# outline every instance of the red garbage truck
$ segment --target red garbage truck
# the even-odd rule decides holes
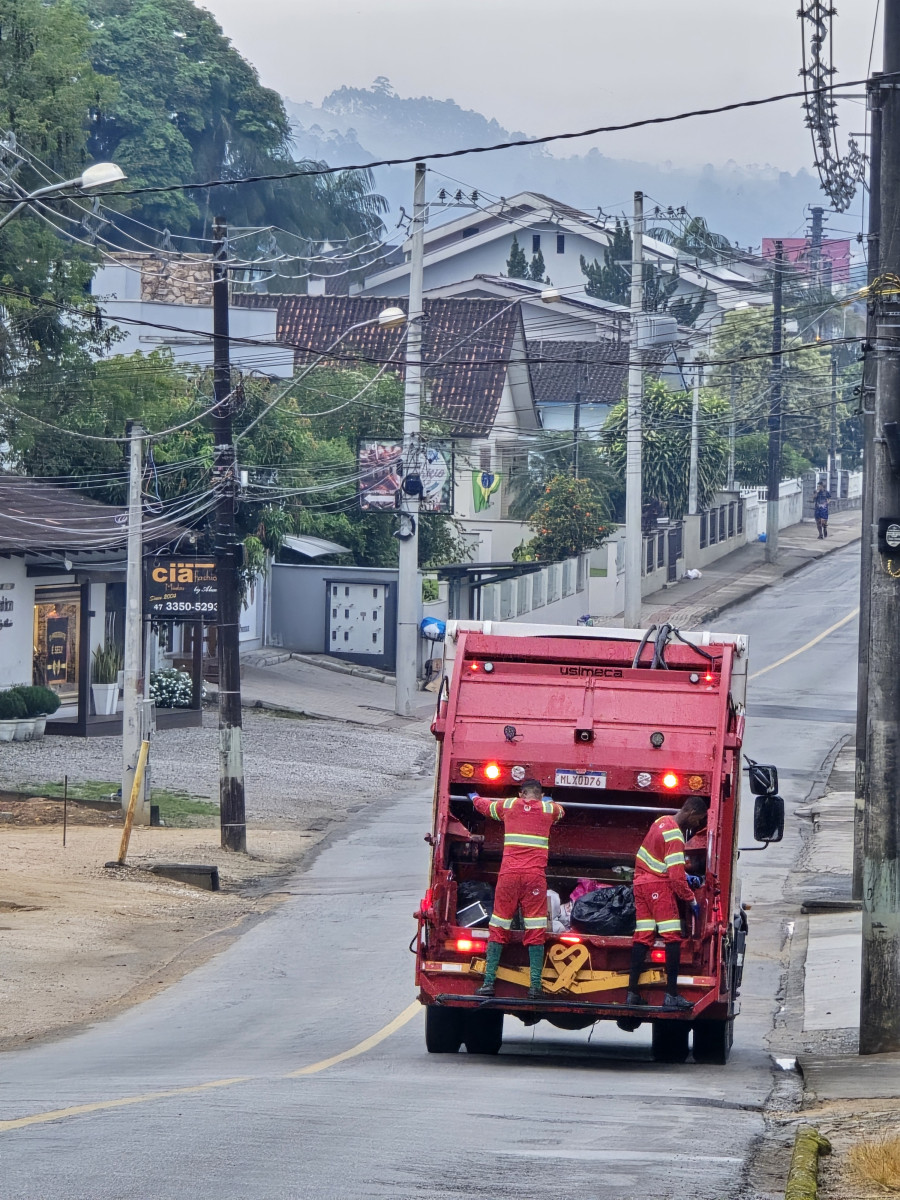
[[[626,1031],[650,1021],[654,1058],[664,1061],[726,1062],[739,1000],[747,927],[736,869],[748,649],[746,636],[679,631],[670,626],[640,630],[461,621],[448,623],[445,644],[445,672],[432,728],[438,747],[430,844],[432,849],[429,882],[416,916],[416,982],[426,1013],[426,1046],[430,1052],[498,1053],[507,1016],[531,1025],[543,1020],[568,1031],[611,1019]],[[578,921],[572,893],[613,888],[627,897],[637,851],[655,819],[676,810],[693,794],[708,802],[707,826],[686,844],[687,871],[699,877],[696,914],[685,907],[678,984],[691,1009],[671,1012],[663,1008],[665,951],[661,941],[652,947],[640,983],[646,1006],[632,1009],[625,1004],[633,926],[598,933]],[[544,951],[540,999],[529,995],[528,952],[514,923],[490,998],[474,994],[483,980],[491,901],[503,854],[503,827],[479,813],[470,797],[512,798],[523,779],[535,779],[566,812],[550,833],[547,873],[550,918]],[[763,846],[782,837],[784,815],[775,769],[748,760],[755,801],[754,836]]]

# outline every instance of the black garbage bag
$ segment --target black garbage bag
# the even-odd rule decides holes
[[[457,889],[457,923],[466,927],[474,927],[486,924],[493,912],[494,887],[488,882],[470,880],[459,882]]]
[[[636,920],[632,886],[623,884],[612,887],[604,888],[582,895],[575,903],[572,910],[571,926],[573,930],[585,933],[606,936],[630,936],[634,933]]]

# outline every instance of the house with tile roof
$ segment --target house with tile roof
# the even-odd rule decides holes
[[[540,434],[541,426],[533,395],[520,305],[498,298],[428,298],[424,301],[423,350],[425,399],[430,412],[446,424],[455,445],[455,515],[472,540],[475,561],[506,560],[528,531],[522,523],[509,518],[510,478],[527,466],[528,451]],[[309,365],[353,326],[357,325],[327,357],[332,363],[353,365],[361,361],[388,368],[404,378],[405,330],[385,328],[377,323],[378,314],[388,305],[407,309],[407,297],[275,295],[253,295],[236,298],[236,302],[252,307],[276,306],[276,336],[279,344],[293,350],[297,370]],[[499,476],[500,486],[486,498],[475,477],[483,473]]]
[[[514,236],[528,259],[540,250],[551,286],[582,296],[585,282],[579,260],[601,260],[613,233],[614,220],[604,216],[595,217],[541,193],[524,192],[462,215],[425,231],[424,281],[426,292],[478,276],[500,276],[505,272]],[[677,267],[680,282],[674,295],[695,298],[705,292],[705,307],[695,325],[710,331],[735,307],[764,306],[771,302],[757,272],[747,270],[743,262],[725,264],[701,261],[645,234],[643,259],[669,273]],[[359,291],[367,295],[392,296],[408,292],[409,268],[409,243],[404,244],[404,261],[381,269],[367,276]]]

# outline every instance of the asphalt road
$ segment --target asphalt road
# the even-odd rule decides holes
[[[412,985],[411,918],[423,885],[430,788],[410,799],[386,800],[349,832],[345,830],[292,885],[293,897],[214,960],[148,1003],[75,1036],[0,1057],[0,1198],[14,1200],[178,1200],[210,1195],[220,1200],[303,1200],[572,1197],[581,1200],[682,1197],[705,1200],[746,1197],[744,1167],[764,1129],[763,1109],[774,1079],[767,1044],[786,956],[782,888],[800,840],[793,821],[782,845],[743,856],[744,898],[752,903],[751,946],[733,1054],[727,1067],[653,1064],[645,1030],[626,1036],[607,1023],[575,1034],[507,1020],[507,1038],[499,1058],[427,1055]],[[851,613],[856,605],[857,553],[853,547],[818,563],[728,614],[718,626],[751,634],[753,681],[746,749],[754,756],[780,765],[788,812],[805,798],[854,709],[856,622],[852,619],[782,665],[766,670]],[[749,843],[750,804],[745,804],[742,844]]]

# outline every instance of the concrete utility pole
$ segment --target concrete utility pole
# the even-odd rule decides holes
[[[424,263],[424,237],[426,218],[425,192],[426,168],[424,162],[415,165],[415,186],[411,229],[411,259],[405,371],[403,444],[404,488],[401,494],[402,509],[399,534],[395,711],[401,716],[414,716],[417,690],[418,624],[421,602],[418,567],[418,528],[420,495],[407,493],[405,486],[410,470],[421,457],[420,424],[422,381],[422,335]]]
[[[227,255],[227,227],[224,217],[215,217],[213,231],[213,286],[214,394],[213,429],[215,446],[214,481],[217,497],[215,513],[215,551],[218,587],[218,617],[217,621],[220,808],[221,845],[225,849],[246,853],[246,830],[239,645],[240,599],[238,545],[235,517],[237,489],[237,468],[232,425],[233,406],[229,344],[229,307]]]
[[[859,1053],[863,1054],[900,1050],[900,806],[897,791],[898,744],[900,716],[900,675],[896,660],[900,637],[900,553],[892,547],[889,529],[883,553],[877,546],[872,555],[869,578],[871,600],[868,647],[868,727],[864,829],[862,966]],[[884,437],[886,426],[900,420],[900,311],[893,296],[885,300],[875,297],[878,353],[873,448],[871,459],[874,522],[886,519],[900,523],[900,475],[893,470]],[[879,277],[900,273],[900,240],[895,235],[900,207],[900,91],[896,78],[882,83],[881,214],[888,226],[880,244]],[[886,0],[884,11],[884,45],[883,68],[886,75],[900,71],[900,0]]]
[[[782,445],[782,334],[783,242],[776,239],[773,291],[772,359],[770,371],[770,399],[768,425],[768,484],[765,561],[771,563],[776,561],[778,550],[779,522],[779,502],[781,475]]]
[[[626,529],[624,563],[624,624],[626,628],[639,628],[641,620],[642,497],[642,414],[643,370],[641,348],[641,335],[643,303],[642,254],[643,238],[643,192],[637,191],[634,195],[632,266],[630,302],[630,335],[627,404],[626,461],[625,481],[626,487]]]
[[[823,224],[824,208],[820,206],[812,206],[811,211],[810,262],[810,271],[813,285],[817,288],[821,285],[822,267]]]
[[[836,413],[837,393],[837,360],[836,349],[832,346],[831,355],[831,400],[829,461],[827,490],[836,498],[840,498],[840,480],[837,478],[837,493],[835,494],[835,482],[837,463],[837,417]]]
[[[695,368],[693,388],[690,449],[688,515],[696,515],[698,511],[699,469],[699,417],[700,405],[701,369],[699,366]]]
[[[736,426],[735,391],[736,364],[732,363],[730,369],[730,414],[729,437],[729,449],[727,473],[726,489],[732,491],[735,487],[735,460]]]
[[[129,467],[124,662],[122,764],[122,808],[127,809],[132,791],[142,739],[142,715],[143,693],[141,689],[143,616],[142,609],[142,456],[144,430],[137,421],[128,421],[125,432],[129,438]],[[140,794],[134,816],[138,824],[149,823],[149,814]]]
[[[870,294],[867,307],[866,346],[860,400],[863,435],[862,535],[860,553],[860,600],[856,739],[853,872],[852,898],[862,900],[863,882],[863,819],[866,784],[866,750],[868,711],[868,669],[870,593],[874,535],[872,462],[873,456],[873,412],[877,360],[875,352],[876,333],[875,304]],[[871,127],[869,170],[869,209],[867,243],[867,278],[870,286],[879,275],[881,208],[881,96],[877,72],[870,81],[868,90]]]

